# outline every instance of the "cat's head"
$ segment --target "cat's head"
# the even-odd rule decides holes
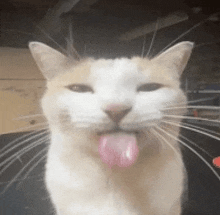
[[[188,61],[194,44],[190,42],[182,42],[170,48],[161,54],[152,59],[136,57],[130,59],[126,58],[114,59],[88,59],[78,60],[68,57],[44,44],[37,42],[32,42],[28,45],[38,66],[47,80],[47,90],[42,101],[42,106],[45,114],[51,126],[56,127],[60,129],[64,128],[68,130],[81,129],[85,129],[99,133],[115,131],[115,130],[134,131],[145,129],[153,125],[158,125],[165,116],[164,113],[171,107],[179,105],[184,106],[186,103],[186,98],[180,87],[180,77]],[[181,116],[185,110],[180,108],[176,113]]]

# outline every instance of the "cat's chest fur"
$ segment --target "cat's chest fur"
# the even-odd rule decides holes
[[[181,197],[184,187],[184,169],[177,141],[179,130],[178,126],[172,126],[165,123],[169,114],[181,116],[185,113],[186,98],[180,87],[179,78],[187,63],[192,49],[192,43],[186,42],[178,44],[151,60],[137,57],[130,59],[125,58],[112,60],[101,59],[97,60],[91,59],[79,61],[67,57],[53,49],[41,43],[34,42],[29,45],[33,56],[42,72],[48,80],[46,92],[42,100],[42,107],[49,124],[51,135],[51,142],[49,148],[46,169],[46,184],[52,200],[57,211],[63,215],[83,214],[136,215],[142,214],[147,215],[181,215]],[[179,105],[183,108],[171,110]],[[175,119],[174,123],[178,124],[179,120]]]
[[[46,181],[48,189],[52,191],[52,200],[59,205],[58,211],[65,212],[64,214],[142,214],[163,214],[165,208],[171,214],[176,214],[176,212],[172,213],[170,210],[174,201],[180,196],[183,190],[183,164],[177,161],[175,155],[171,152],[157,148],[149,144],[146,148],[147,152],[141,152],[137,161],[133,166],[128,169],[121,170],[120,168],[108,169],[100,159],[97,152],[91,151],[79,150],[75,147],[71,149],[67,148],[63,150],[60,147],[60,142],[53,141],[48,156],[48,160],[46,168]],[[88,139],[82,137],[87,145],[96,144]],[[82,143],[65,139],[70,143],[79,145]],[[160,207],[157,206],[160,201]]]

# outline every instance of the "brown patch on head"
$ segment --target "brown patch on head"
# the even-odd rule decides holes
[[[91,64],[93,60],[91,59],[85,59],[75,63],[77,62],[74,62],[62,71],[60,74],[50,81],[48,81],[48,89],[52,89],[53,88],[56,92],[56,88],[58,91],[60,87],[64,87],[70,85],[70,84],[85,83],[88,78],[90,74],[90,72]]]
[[[190,57],[193,47],[193,43],[189,42],[181,42],[177,44],[168,49],[157,56],[150,60],[146,58],[133,58],[133,62],[134,61],[139,65],[141,73],[145,73],[148,77],[149,81],[158,83],[173,87],[178,88],[180,83],[179,82],[180,77],[186,66]]]
[[[147,76],[147,79],[149,83],[159,83],[166,86],[171,87],[179,87],[179,80],[177,79],[175,79],[174,71],[161,65],[154,61],[147,58],[135,57],[131,59],[138,67],[138,70],[143,74]]]

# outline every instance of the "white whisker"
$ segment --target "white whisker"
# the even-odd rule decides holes
[[[182,135],[180,133],[179,136],[186,140],[194,146],[201,150],[202,151],[206,154],[211,157],[214,157],[212,156],[206,151],[200,147],[194,142],[191,140],[190,140]],[[217,134],[219,133],[212,131],[208,129],[205,129],[197,126],[189,125],[191,124],[181,122],[181,124],[191,126],[195,128],[202,129],[200,130],[204,129],[203,130]],[[172,121],[161,121],[166,123],[167,122],[171,122],[172,124]]]
[[[217,135],[215,136],[219,136],[220,134],[220,133],[213,131],[209,129],[207,129],[197,126],[187,123],[183,122],[180,123],[187,126],[190,126],[194,128],[199,129],[202,131],[210,132],[211,133]]]
[[[171,42],[159,52],[156,56],[160,55],[162,53],[168,48],[172,45],[178,40],[185,36],[186,35],[194,29],[203,24],[206,20],[204,20],[196,24],[188,30],[183,33],[180,35],[175,39]]]
[[[33,179],[34,179],[38,180],[36,178],[39,177],[43,177],[43,175],[45,174],[38,174],[36,177],[36,175],[34,176],[30,176],[25,179],[25,180]],[[8,185],[6,184],[10,183],[11,180],[9,181],[0,182],[0,185]],[[20,179],[15,179],[14,182],[19,182],[24,180],[24,179],[18,178]],[[37,181],[44,181],[44,179],[43,178]]]
[[[1,29],[1,31],[8,32],[20,33],[26,35],[33,36],[37,36],[35,34],[28,32],[23,31],[16,29]]]
[[[180,133],[179,136],[187,141],[197,148],[202,151],[211,158],[214,156],[212,156],[206,151],[200,147],[194,142],[191,140],[190,140],[182,135]]]
[[[200,105],[196,106],[191,106],[187,105],[185,106],[177,106],[173,107],[163,108],[163,110],[167,110],[178,109],[190,108],[197,109],[206,109],[215,110],[219,110],[220,112],[220,107],[214,106],[200,106],[202,105],[198,106]]]
[[[157,21],[155,27],[154,33],[151,41],[150,46],[149,48],[146,56],[149,57],[150,53],[154,43],[156,36],[159,24],[159,18],[158,16]],[[143,52],[142,53],[143,55]]]
[[[32,115],[28,115],[20,116],[16,118],[12,119],[14,120],[17,120],[26,119],[34,117],[44,117],[44,115],[42,114],[36,114]]]
[[[46,122],[44,123],[39,123],[35,125],[27,126],[20,128],[19,128],[15,130],[13,130],[9,132],[5,132],[0,134],[0,136],[5,134],[9,134],[19,132],[26,131],[32,129],[34,129],[40,126],[44,126],[49,124]]]
[[[163,129],[159,128],[159,130],[160,130],[164,133],[171,137],[172,138],[173,138],[177,141],[181,143],[182,145],[186,147],[201,159],[210,169],[218,179],[220,182],[220,177],[213,167],[207,162],[203,156],[202,156],[195,150],[191,147],[189,146],[184,142],[178,138],[177,138],[173,135],[169,133]]]
[[[206,98],[194,100],[191,100],[187,102],[188,104],[202,102],[212,100],[216,97],[210,97],[212,98],[208,97]]]
[[[41,152],[36,155],[35,158],[32,158],[30,162],[29,161],[29,165],[32,161],[36,160],[34,159],[36,158],[40,155],[43,154],[41,153],[46,151],[46,154],[35,163],[27,172],[24,176],[22,181],[18,184],[18,188],[21,184],[23,180],[24,181],[27,177],[39,164],[41,162],[45,159],[47,158],[47,153],[48,147],[42,150],[41,151]]]
[[[24,144],[31,140],[32,140],[41,136],[45,134],[46,133],[48,133],[48,131],[44,131],[46,132],[42,132],[39,134],[35,134],[37,135],[32,136],[29,138],[25,139],[25,140],[20,142],[14,146],[12,148],[11,145],[15,143],[13,141],[4,147],[1,151],[6,151],[4,152],[5,153],[1,152],[0,157],[1,158],[3,157],[8,153],[19,147]],[[16,140],[15,142],[17,142]]]
[[[153,133],[154,131],[155,133],[156,138],[158,136],[161,140],[162,138],[162,141],[168,145],[174,152],[176,155],[176,157],[179,163],[181,160],[181,154],[165,139],[167,138],[165,138],[158,132],[154,129],[152,129]],[[157,129],[158,127],[159,126],[154,127]]]
[[[60,44],[55,41],[49,34],[45,32],[43,28],[42,28],[38,25],[35,26],[49,39],[55,44],[58,45],[56,46],[62,50],[60,51],[64,51],[62,52],[68,56],[68,54],[67,50],[63,48]]]
[[[206,98],[200,99],[187,101],[187,103],[185,102],[181,102],[176,105],[178,106],[173,106],[170,108],[175,107],[181,107],[180,105],[184,105],[182,107],[187,107],[186,106],[188,107],[188,104],[192,104],[201,102],[213,100],[215,97],[210,97],[212,98],[208,97]]]
[[[194,118],[196,117],[184,116],[170,115],[163,115],[168,118],[184,119],[189,119],[198,120],[210,122],[220,123],[220,121],[218,120],[205,119],[205,118],[198,117]]]
[[[67,52],[69,57],[74,57],[74,60],[76,57],[79,61],[81,58],[80,56],[74,47],[73,44],[74,44],[73,33],[72,26],[70,23],[69,28],[69,39],[66,38],[67,46]]]
[[[157,56],[164,52],[165,50],[175,43],[175,42],[183,37],[189,33],[194,29],[205,23],[206,21],[211,20],[212,17],[217,16],[215,15],[219,13],[215,13],[211,15],[207,18],[191,27],[191,28],[180,35],[175,39],[171,42],[156,55]]]
[[[7,185],[2,192],[1,195],[5,193],[6,191],[16,180],[26,169],[31,163],[32,162],[39,156],[45,152],[47,150],[45,149],[42,150],[38,153],[24,166],[21,171],[19,171],[11,181]],[[41,157],[40,162],[42,159]]]
[[[4,161],[0,163],[0,167],[2,167],[9,162],[11,165],[16,159],[17,161],[17,157],[22,155],[34,148],[42,144],[43,143],[44,143],[49,139],[47,138],[42,138],[42,139],[37,141],[37,142],[32,143],[32,144],[25,147],[19,151],[12,155],[8,158],[4,160]],[[7,168],[5,167],[0,171],[0,176]],[[9,167],[8,164],[7,166]]]
[[[219,141],[220,141],[220,138],[206,132],[198,130],[199,129],[196,129],[186,126],[180,124],[180,125],[174,122],[170,122],[170,121],[163,120],[163,122],[174,126],[178,126],[192,131],[202,134],[206,136],[208,136]]]
[[[47,129],[45,132],[45,129],[41,129],[43,130],[31,131],[33,132],[20,136],[22,137],[17,138],[9,143],[1,149],[1,152],[0,157],[2,157],[2,155],[1,154],[9,148],[11,149],[10,147],[14,144],[19,143],[17,146],[19,145],[23,145],[21,143],[24,142],[22,143],[25,143],[43,134],[49,133],[49,132]],[[26,140],[23,140],[22,142],[19,142],[20,140],[24,139]],[[30,138],[26,139],[26,138],[28,137],[31,136]]]
[[[5,150],[15,143],[20,141],[21,140],[25,138],[27,138],[27,137],[39,132],[40,131],[45,130],[43,129],[41,130],[33,131],[27,134],[20,136],[22,137],[17,138],[9,143],[1,149],[1,152]],[[3,133],[2,135],[4,135]]]
[[[211,42],[201,43],[195,46],[195,48],[202,47],[202,46],[206,46],[216,44],[220,42],[220,40],[215,40],[217,41]]]
[[[144,39],[142,49],[141,58],[143,58],[145,50],[146,39],[146,35],[144,35]]]

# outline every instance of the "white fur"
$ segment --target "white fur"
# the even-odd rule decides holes
[[[157,62],[160,56],[154,61],[147,60],[149,68],[142,68],[140,63],[134,59],[94,60],[87,62],[90,66],[88,74],[82,83],[92,87],[94,93],[90,92],[82,93],[72,91],[63,86],[57,86],[53,80],[49,80],[48,89],[42,101],[42,107],[50,125],[51,135],[51,141],[46,168],[46,184],[52,200],[58,212],[64,215],[120,215],[181,215],[181,195],[183,191],[184,177],[184,169],[182,161],[177,159],[174,149],[179,151],[176,139],[165,137],[172,147],[168,146],[160,141],[151,131],[154,126],[158,126],[164,130],[168,129],[161,121],[164,117],[164,109],[180,104],[185,105],[186,99],[183,93],[179,88],[179,81],[176,74],[172,76],[172,58],[169,66],[164,65],[168,72],[166,86],[151,92],[137,92],[137,88],[143,84],[160,81],[163,72],[155,70],[155,63],[159,69],[164,67]],[[110,169],[99,159],[98,146],[99,132],[110,130],[114,128],[115,124],[104,111],[112,103],[133,109],[122,119],[119,125],[125,131],[133,130],[142,132],[136,139],[141,150],[138,160],[133,166],[123,169]],[[174,136],[178,136],[179,128],[169,128]],[[180,46],[184,56],[187,44]],[[178,115],[183,115],[183,111],[179,109]],[[37,47],[39,52],[40,43],[36,43]],[[169,53],[176,51],[174,46]],[[193,47],[189,47],[189,56]],[[41,61],[41,69],[44,70],[43,63]],[[38,63],[38,58],[34,55],[35,59]],[[32,53],[36,51],[31,48]],[[49,65],[47,61],[46,68]]]

